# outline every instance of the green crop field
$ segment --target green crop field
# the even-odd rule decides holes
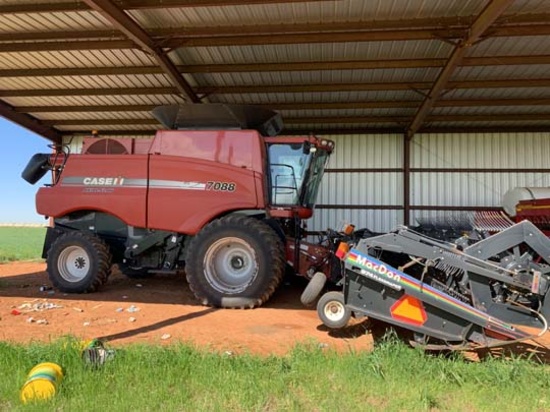
[[[42,247],[46,231],[45,227],[13,227],[0,227],[0,264],[12,261],[23,260],[36,260],[41,258]]]
[[[208,352],[182,344],[163,346],[132,345],[117,349],[115,357],[102,366],[91,368],[82,361],[76,345],[65,339],[48,345],[34,343],[26,346],[0,342],[0,369],[4,377],[0,381],[0,410],[65,411],[349,411],[388,411],[541,411],[550,409],[550,387],[548,366],[536,363],[533,359],[490,359],[475,363],[466,361],[460,356],[435,356],[413,349],[394,339],[381,342],[372,352],[339,354],[321,349],[317,345],[299,346],[286,357],[262,357]],[[53,399],[30,405],[21,405],[19,393],[31,368],[41,362],[55,362],[64,368],[65,375]]]

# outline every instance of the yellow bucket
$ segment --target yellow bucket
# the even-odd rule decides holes
[[[47,400],[54,396],[63,377],[63,372],[61,367],[55,363],[45,362],[46,363],[41,363],[32,368],[28,375],[27,380],[23,387],[22,386],[20,397],[23,403],[38,400]]]

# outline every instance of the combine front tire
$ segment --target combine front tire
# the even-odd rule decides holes
[[[344,296],[341,292],[329,292],[320,297],[317,307],[318,315],[324,325],[331,329],[341,329],[347,325],[351,317],[351,310],[346,306]]]
[[[261,305],[267,301],[280,283],[284,273],[285,264],[283,244],[273,229],[263,222],[256,219],[243,216],[232,215],[215,220],[208,225],[192,239],[188,247],[185,270],[190,287],[198,300],[205,305],[228,308],[252,308]]]
[[[52,284],[62,292],[71,293],[89,293],[95,291],[106,282],[110,273],[111,263],[111,255],[107,246],[102,240],[95,236],[80,232],[69,232],[60,236],[53,244],[48,252],[47,261],[47,271]]]

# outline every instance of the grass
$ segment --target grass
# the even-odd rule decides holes
[[[231,356],[199,350],[183,344],[168,346],[130,346],[118,349],[115,359],[97,369],[90,369],[80,360],[78,350],[64,339],[48,345],[34,344],[24,346],[0,343],[0,370],[4,373],[0,383],[0,410],[67,411],[77,410],[94,411],[178,411],[187,410],[210,411],[349,411],[369,410],[402,411],[446,410],[459,411],[487,411],[548,410],[550,406],[550,387],[548,366],[538,364],[528,359],[491,359],[478,363],[465,362],[460,356],[431,356],[391,339],[380,343],[373,352],[339,354],[320,349],[315,345],[298,346],[289,356],[263,358],[250,355]],[[66,374],[56,396],[51,400],[23,406],[17,397],[29,371],[36,363],[52,360],[63,366]]]
[[[12,261],[37,260],[41,258],[42,250],[46,229],[42,227],[0,227],[0,264]]]

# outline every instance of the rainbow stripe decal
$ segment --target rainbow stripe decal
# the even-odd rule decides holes
[[[370,256],[364,254],[353,248],[346,256],[345,261],[349,265],[357,267],[371,274],[369,278],[373,279],[380,278],[380,283],[391,287],[388,283],[401,287],[407,291],[413,291],[428,296],[438,302],[449,308],[475,317],[488,324],[502,328],[510,332],[515,336],[524,334],[512,325],[508,324],[490,316],[485,313],[426,284]]]

